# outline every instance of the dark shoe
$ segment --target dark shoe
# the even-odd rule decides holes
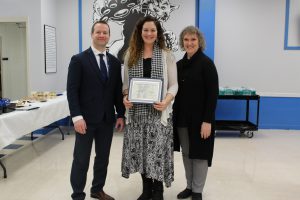
[[[191,196],[192,194],[192,190],[187,188],[186,189],[179,193],[177,196],[178,199],[185,199]]]
[[[153,185],[153,191],[152,200],[161,200],[165,199],[163,197],[163,183],[160,181],[158,181],[154,180]]]
[[[142,175],[143,191],[142,193],[137,200],[150,200],[152,197],[152,188],[153,182],[151,178],[146,178],[145,175],[142,174],[141,177]]]
[[[90,197],[91,196],[93,198],[95,198],[101,200],[116,200],[114,198],[105,193],[104,192],[103,190],[97,193],[91,193]]]
[[[192,196],[192,200],[202,200],[202,193],[194,193],[193,191]]]

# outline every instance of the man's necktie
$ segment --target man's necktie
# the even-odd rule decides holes
[[[104,81],[107,81],[108,79],[108,77],[106,65],[103,58],[104,54],[99,54],[100,60],[100,68],[102,77]]]

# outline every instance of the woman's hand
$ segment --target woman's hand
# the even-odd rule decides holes
[[[133,107],[133,104],[129,101],[128,100],[128,95],[124,95],[123,99],[123,103],[126,108],[128,108],[128,109]]]
[[[206,139],[211,135],[211,123],[203,122],[201,126],[200,135],[201,133],[201,138]]]
[[[161,111],[165,110],[174,98],[173,95],[172,95],[169,93],[168,92],[165,98],[165,99],[160,102],[155,102],[154,104],[154,108],[157,110]]]
[[[164,100],[160,102],[155,102],[154,105],[153,105],[156,110],[161,111],[165,110],[167,107],[169,103],[168,103]]]

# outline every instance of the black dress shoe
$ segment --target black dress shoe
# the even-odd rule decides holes
[[[114,198],[105,193],[104,192],[103,190],[97,193],[91,193],[90,197],[91,196],[93,198],[95,198],[101,200],[116,200]]]
[[[192,200],[202,200],[202,193],[194,193],[193,191],[192,196]]]
[[[187,188],[186,189],[179,193],[177,196],[178,199],[185,199],[191,196],[192,194],[192,190]]]

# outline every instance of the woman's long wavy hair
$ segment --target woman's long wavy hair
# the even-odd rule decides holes
[[[144,43],[142,37],[142,33],[143,25],[147,22],[154,22],[155,25],[157,30],[157,41],[156,41],[158,45],[161,49],[166,49],[165,39],[163,34],[163,30],[161,25],[160,22],[153,17],[151,16],[148,16],[141,18],[137,23],[131,36],[131,37],[127,51],[127,55],[129,53],[128,63],[128,67],[132,67],[132,66],[136,65],[141,55],[141,53],[144,47]]]

